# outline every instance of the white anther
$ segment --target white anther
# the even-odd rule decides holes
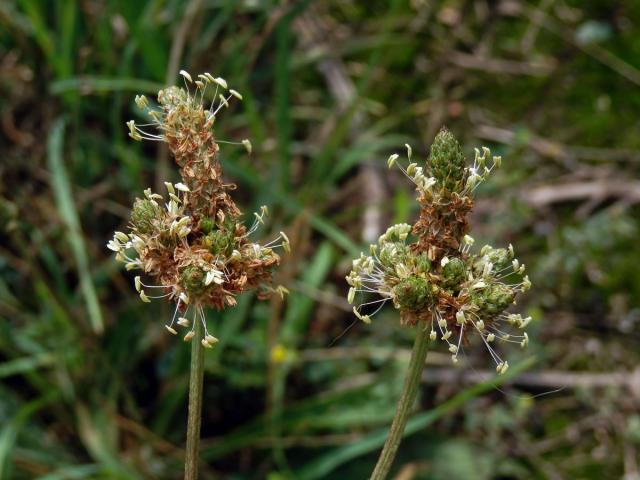
[[[184,327],[188,327],[190,325],[190,321],[187,318],[183,317],[179,317],[177,321],[177,324]]]
[[[225,89],[229,88],[228,87],[226,80],[220,77],[217,77],[212,79],[212,81],[220,86]]]
[[[349,304],[352,304],[354,300],[356,291],[355,288],[351,287],[349,290],[347,298]]]
[[[195,335],[195,333],[194,331],[190,331],[184,336],[183,340],[186,342],[190,341]]]
[[[192,77],[191,77],[189,73],[184,70],[180,70],[179,73],[181,75],[191,83],[193,83]]]

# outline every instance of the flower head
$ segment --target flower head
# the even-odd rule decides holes
[[[493,156],[489,167],[490,149],[477,150],[473,166],[467,167],[462,150],[454,136],[443,128],[435,138],[427,163],[423,168],[412,162],[411,149],[407,147],[409,164],[406,168],[400,165],[397,154],[390,156],[389,167],[396,165],[415,184],[421,209],[419,218],[414,225],[400,224],[390,227],[370,249],[369,253],[353,261],[353,267],[347,278],[350,288],[348,299],[353,304],[358,294],[376,293],[383,298],[359,304],[354,310],[357,317],[367,322],[389,301],[400,311],[402,324],[424,324],[432,340],[439,338],[446,343],[453,361],[457,362],[458,353],[469,335],[474,333],[481,338],[495,362],[498,373],[504,373],[508,367],[492,346],[492,342],[500,341],[517,343],[524,347],[528,344],[528,336],[524,329],[532,318],[505,312],[515,301],[517,295],[529,289],[531,284],[524,272],[525,268],[514,256],[514,247],[496,248],[487,245],[472,253],[474,240],[469,234],[468,214],[473,206],[472,196],[475,189],[501,162],[500,157]],[[369,304],[376,306],[372,313],[365,314],[363,309],[370,310]],[[506,327],[514,328],[519,332],[507,334]]]
[[[214,127],[218,112],[229,105],[230,100],[243,98],[237,91],[229,89],[225,80],[207,73],[199,75],[195,81],[187,72],[181,71],[186,88],[170,87],[159,92],[157,109],[143,96],[136,96],[136,104],[148,113],[156,132],[146,132],[132,120],[127,123],[131,138],[166,142],[179,168],[182,181],[175,184],[165,181],[166,193],[161,195],[148,189],[133,204],[128,233],[117,232],[107,246],[116,253],[116,259],[125,263],[126,270],[139,269],[154,280],[155,284],[143,283],[139,276],[135,278],[135,287],[144,303],[157,298],[166,298],[176,303],[175,313],[166,330],[176,335],[175,325],[189,327],[200,321],[204,324],[205,336],[201,341],[206,348],[218,341],[207,332],[203,306],[218,309],[236,305],[236,296],[245,291],[270,284],[273,269],[280,261],[274,250],[277,246],[289,250],[288,238],[283,233],[266,245],[251,242],[250,237],[264,221],[269,211],[264,207],[256,214],[253,224],[248,230],[242,222],[240,211],[229,194],[236,186],[224,183],[219,155],[219,143],[236,143],[251,151],[250,141],[224,142],[216,139]],[[214,100],[209,106],[205,106],[205,95],[212,90]],[[185,341],[192,340],[193,328],[184,337]]]

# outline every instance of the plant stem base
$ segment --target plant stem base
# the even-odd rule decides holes
[[[403,388],[389,434],[374,470],[370,478],[372,480],[383,480],[387,477],[392,465],[404,432],[405,427],[412,407],[416,397],[425,361],[427,355],[429,342],[427,334],[419,327],[413,347],[412,353]]]
[[[190,372],[189,392],[188,417],[185,468],[185,480],[197,480],[198,476],[199,450],[202,409],[203,378],[204,368],[204,348],[201,343],[203,336],[203,328],[200,322],[196,321],[194,328],[195,336],[192,338]]]

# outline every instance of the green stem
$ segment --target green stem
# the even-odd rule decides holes
[[[428,350],[429,341],[425,332],[418,325],[418,330],[413,347],[410,361],[404,383],[402,392],[390,430],[389,434],[370,479],[371,480],[383,480],[387,477],[392,465],[400,443],[402,439],[405,428],[410,412],[415,400],[420,382],[423,369]]]
[[[194,330],[195,335],[191,340],[192,344],[191,355],[189,389],[188,418],[186,450],[185,467],[185,480],[197,480],[198,476],[199,450],[202,409],[203,378],[204,368],[204,348],[201,343],[203,336],[203,328],[201,322],[195,321]]]

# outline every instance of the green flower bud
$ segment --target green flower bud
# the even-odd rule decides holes
[[[424,274],[428,273],[431,268],[431,262],[428,257],[427,253],[422,253],[415,257],[414,258],[415,266],[417,273]]]
[[[454,257],[455,258],[450,258],[449,262],[444,265],[442,272],[444,279],[444,287],[451,289],[459,289],[459,287],[466,278],[466,267],[464,262],[462,259]]]
[[[218,256],[218,254],[228,256],[232,253],[235,239],[232,231],[226,230],[213,230],[204,237],[203,242],[210,252]]]
[[[434,294],[432,286],[426,279],[419,277],[412,276],[404,279],[394,287],[395,301],[401,309],[403,309],[414,312],[419,312],[425,310],[434,303]]]
[[[204,291],[206,287],[204,283],[206,273],[199,267],[191,265],[184,268],[180,277],[180,284],[190,296],[194,296],[198,295]]]
[[[494,265],[494,270],[499,270],[505,267],[511,262],[511,258],[507,249],[501,248],[496,249],[492,248],[486,250],[486,252],[480,261],[486,264],[486,260],[490,262]],[[480,266],[480,270],[482,270],[483,266]]]
[[[139,233],[148,234],[152,233],[154,229],[154,221],[160,213],[159,207],[152,200],[146,199],[136,199],[134,203],[131,215],[131,222]]]
[[[395,268],[395,265],[399,263],[405,263],[407,258],[411,253],[409,247],[405,244],[401,242],[391,242],[384,244],[379,253],[380,262],[384,265],[391,268]]]
[[[185,90],[176,86],[171,86],[163,90],[160,90],[158,94],[158,101],[162,107],[168,109],[175,106],[185,103],[187,99],[187,94]]]
[[[215,225],[215,224],[214,220],[209,217],[204,217],[200,219],[199,224],[198,224],[201,231],[206,234],[210,233],[213,229]]]
[[[465,173],[465,158],[461,147],[453,134],[443,127],[436,136],[432,145],[428,162],[428,168],[430,175],[434,177],[441,188],[452,191],[460,190],[464,187]]]
[[[492,266],[492,271],[496,272],[503,269],[511,264],[511,258],[509,251],[503,248],[495,249],[487,245],[481,251],[481,257],[477,259],[473,266],[474,273],[479,276],[483,275],[484,270],[486,265],[490,263]]]
[[[512,304],[515,298],[515,293],[509,286],[498,283],[494,283],[474,293],[470,301],[479,308],[478,315],[482,317],[494,317],[502,312]]]

